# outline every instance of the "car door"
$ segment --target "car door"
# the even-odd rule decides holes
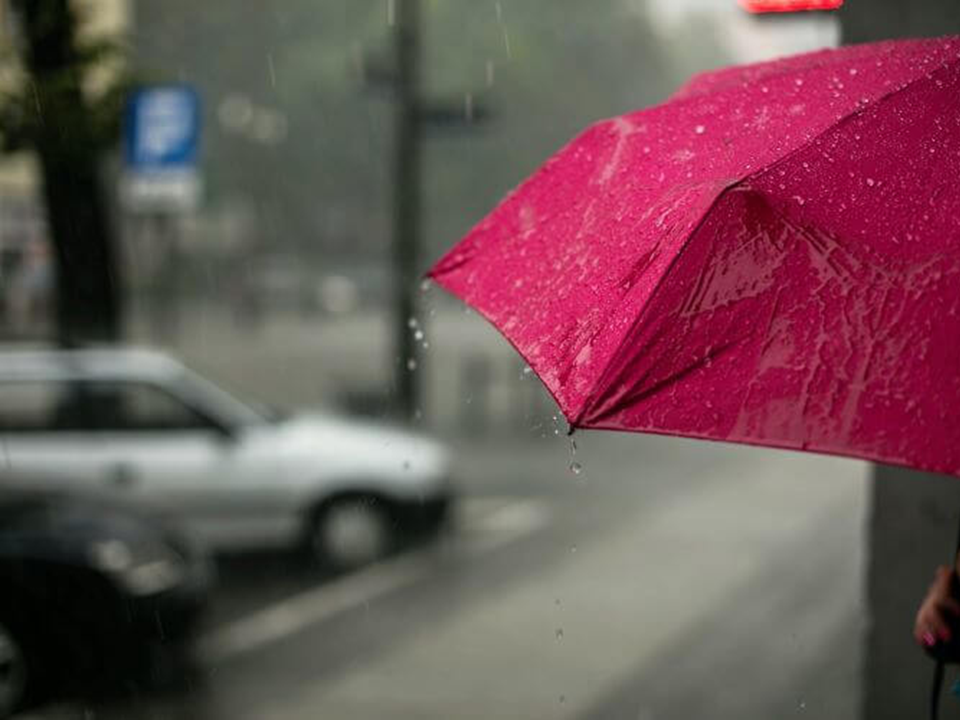
[[[96,439],[79,402],[79,384],[70,378],[31,377],[0,381],[0,481],[6,486],[14,485],[32,489],[65,489],[88,491],[101,490],[104,470],[103,449]]]
[[[278,515],[277,491],[271,484],[270,457],[250,446],[243,427],[233,427],[161,384],[135,381],[113,382],[85,382],[84,391],[90,405],[102,453],[104,481],[119,494],[176,519],[216,547],[226,549],[256,546],[288,539],[289,523]]]

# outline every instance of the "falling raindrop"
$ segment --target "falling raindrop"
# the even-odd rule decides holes
[[[270,83],[272,88],[276,88],[277,83],[276,80],[276,75],[274,61],[272,53],[267,53],[266,55],[268,74]]]
[[[407,360],[406,366],[409,371],[414,371],[417,367],[417,362],[415,359],[411,358]]]
[[[561,600],[558,598],[555,599],[555,604],[556,606],[560,606],[561,604]]]
[[[577,551],[577,544],[576,546],[575,544],[571,546],[570,552],[572,553],[576,553]]]
[[[561,694],[559,697],[559,702],[560,704],[564,704],[566,702],[566,698],[565,695]]]
[[[427,292],[431,289],[432,285],[432,281],[428,278],[423,280],[420,284],[420,288],[421,292]]]
[[[423,340],[424,336],[424,334],[421,329],[417,329],[414,333],[414,337],[418,342]]]
[[[571,473],[575,475],[580,475],[583,470],[583,466],[578,462],[573,461],[569,467]]]
[[[529,366],[525,366],[522,371],[522,376],[529,376],[532,372],[532,368]]]
[[[806,707],[806,704],[804,700],[799,700],[797,705],[797,709],[800,711],[804,711]]]
[[[414,317],[410,317],[407,322],[408,328],[413,329],[417,328],[418,326],[418,322],[416,318]]]
[[[557,628],[555,631],[555,637],[557,641],[558,641],[562,640],[564,636],[564,632],[562,628]]]
[[[495,66],[492,60],[487,60],[486,65],[486,83],[487,87],[493,87],[495,80]]]
[[[388,26],[393,27],[396,22],[396,0],[387,0],[387,22]]]

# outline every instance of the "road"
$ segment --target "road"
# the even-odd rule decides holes
[[[442,541],[340,579],[321,583],[281,557],[236,559],[229,565],[201,644],[205,680],[184,693],[93,708],[65,706],[35,714],[41,718],[350,719],[565,718],[581,720],[810,717],[847,719],[856,716],[862,585],[861,539],[867,486],[865,465],[851,461],[663,438],[587,433],[577,437],[580,474],[571,473],[568,439],[550,434],[543,439],[462,441],[456,446],[462,500],[456,526]]]

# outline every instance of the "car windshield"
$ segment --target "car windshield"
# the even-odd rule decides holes
[[[954,572],[960,482],[960,2],[936,0],[0,0],[0,502],[7,527],[32,528],[38,511],[13,498],[37,498],[44,527],[12,536],[0,547],[0,718],[405,720],[907,718],[960,715],[960,573]]]
[[[261,406],[243,401],[238,395],[225,389],[219,385],[191,370],[184,370],[177,378],[176,385],[180,391],[180,397],[189,404],[215,419],[231,427],[253,426],[276,422],[283,418],[283,412],[266,406]]]

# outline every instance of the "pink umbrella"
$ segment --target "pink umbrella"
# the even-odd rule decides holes
[[[960,475],[960,38],[858,45],[697,76],[665,104],[595,124],[550,159],[437,263],[429,275],[487,317],[519,351],[552,393],[572,427],[650,432],[846,455]]]

